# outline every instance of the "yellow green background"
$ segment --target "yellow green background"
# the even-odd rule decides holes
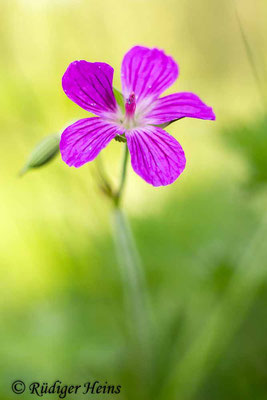
[[[267,395],[267,317],[267,256],[266,184],[267,180],[267,134],[265,92],[267,46],[266,1],[191,0],[0,0],[0,123],[1,134],[0,157],[1,182],[0,187],[0,399],[19,398],[9,389],[14,380],[53,382],[57,379],[69,384],[96,380],[114,382],[123,386],[121,394],[101,398],[187,400],[265,400]],[[130,168],[123,204],[131,222],[146,274],[154,321],[153,357],[148,375],[144,378],[136,366],[137,350],[130,347],[124,313],[122,284],[113,244],[109,202],[99,192],[94,180],[95,166],[91,163],[79,169],[68,168],[58,157],[50,164],[19,179],[18,173],[34,145],[46,135],[62,131],[67,124],[89,115],[66,97],[61,87],[61,78],[69,63],[77,59],[107,62],[115,68],[114,86],[120,89],[120,64],[125,52],[136,44],[161,48],[174,57],[180,68],[179,80],[167,92],[191,91],[199,95],[216,112],[217,122],[183,119],[166,129],[182,143],[187,159],[187,169],[172,186],[153,188],[140,179]],[[114,141],[102,153],[109,176],[116,182],[119,174],[122,145]],[[242,37],[236,14],[237,8],[249,48]],[[21,398],[34,398],[26,392]],[[255,64],[259,80],[253,71]]]

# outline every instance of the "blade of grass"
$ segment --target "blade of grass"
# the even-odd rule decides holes
[[[259,286],[267,276],[266,263],[262,261],[267,259],[267,251],[266,247],[267,233],[267,216],[265,216],[253,236],[251,240],[245,248],[246,249],[239,263],[236,271],[222,301],[215,308],[202,330],[195,338],[188,350],[180,361],[171,375],[166,390],[170,390],[176,394],[176,398],[181,398],[185,400],[193,398],[198,388],[207,377],[211,369],[222,354],[245,318],[255,298]]]
[[[253,52],[250,45],[245,31],[240,18],[239,15],[237,7],[234,0],[234,4],[236,16],[242,41],[243,42],[247,57],[257,88],[262,101],[265,112],[266,112],[267,107],[267,101],[265,93],[262,86],[261,81],[256,65],[254,57]]]

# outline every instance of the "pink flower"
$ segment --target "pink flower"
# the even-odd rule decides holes
[[[88,162],[92,161],[107,144],[118,135],[125,135],[131,158],[131,163],[134,171],[146,181],[154,186],[168,185],[174,182],[184,170],[186,162],[184,152],[180,144],[170,135],[159,126],[186,117],[214,120],[215,116],[212,109],[206,105],[194,93],[176,93],[163,97],[159,97],[164,91],[174,83],[178,76],[178,67],[175,61],[161,50],[137,46],[131,49],[124,57],[121,69],[122,90],[125,104],[125,111],[120,108],[115,99],[112,86],[113,74],[113,68],[105,63],[91,63],[83,60],[71,62],[64,75],[62,81],[63,89],[68,97],[81,107],[98,116],[82,119],[71,125],[64,131],[61,138],[60,147],[62,158],[69,166],[79,167]]]

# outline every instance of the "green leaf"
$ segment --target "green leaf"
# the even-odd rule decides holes
[[[54,134],[44,138],[41,142],[38,143],[31,153],[26,163],[20,172],[20,176],[21,175],[25,174],[29,169],[36,168],[40,167],[46,164],[54,158],[58,154],[59,150],[60,134]]]
[[[113,92],[117,103],[121,109],[124,114],[125,111],[125,105],[124,98],[121,92],[117,90],[117,89],[113,87]]]

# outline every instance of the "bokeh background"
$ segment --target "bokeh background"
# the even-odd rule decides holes
[[[267,190],[267,133],[265,92],[267,45],[267,1],[192,0],[0,0],[0,109],[1,131],[0,160],[1,169],[0,202],[0,316],[0,399],[18,398],[9,387],[15,379],[53,383],[56,378],[70,385],[96,380],[122,385],[121,395],[102,395],[102,398],[190,400],[265,400],[267,395]],[[152,357],[145,376],[140,368],[140,355],[127,329],[121,278],[113,243],[109,202],[100,194],[94,180],[94,164],[77,169],[68,168],[58,157],[48,165],[18,178],[18,173],[34,145],[46,135],[60,131],[70,122],[87,114],[67,98],[61,88],[61,77],[69,63],[76,59],[108,62],[115,68],[115,86],[120,90],[120,63],[125,52],[135,44],[162,48],[176,59],[180,67],[180,78],[169,91],[193,91],[215,109],[217,122],[184,119],[166,129],[181,142],[187,157],[187,168],[179,180],[169,187],[157,188],[148,185],[130,170],[123,204],[134,232],[146,275],[153,319]],[[102,154],[110,177],[116,182],[120,168],[122,145],[114,141]],[[243,38],[236,15],[235,4],[244,30]],[[21,398],[34,398],[26,392]],[[85,398],[71,395],[66,398]]]

